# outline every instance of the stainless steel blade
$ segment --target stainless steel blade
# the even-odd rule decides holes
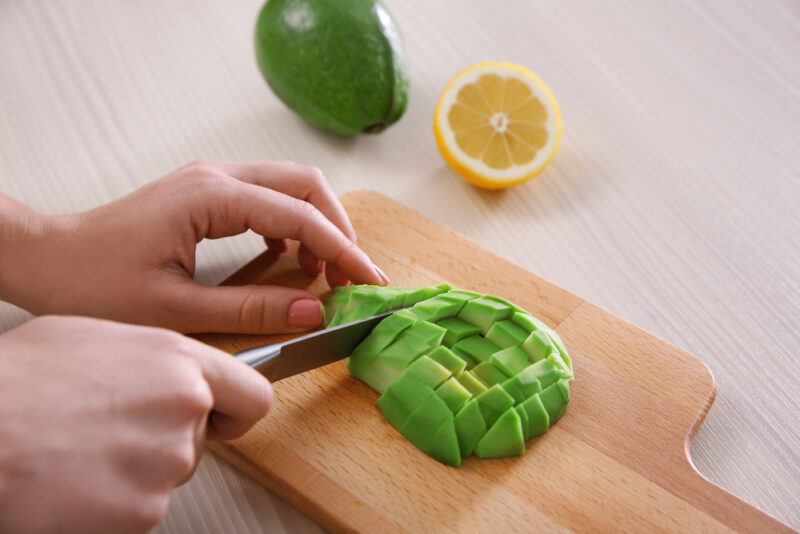
[[[276,381],[347,358],[358,344],[362,342],[379,322],[394,312],[389,311],[381,314],[334,327],[325,329],[283,342],[264,345],[236,353],[235,357],[259,371],[271,381]]]

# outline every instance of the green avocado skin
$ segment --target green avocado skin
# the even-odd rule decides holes
[[[405,70],[402,42],[393,19],[380,2],[373,0],[269,0],[261,10],[256,27],[256,56],[259,67],[268,84],[280,99],[309,123],[342,136],[353,136],[363,132],[378,132],[397,121],[406,110],[408,95],[408,80]]]

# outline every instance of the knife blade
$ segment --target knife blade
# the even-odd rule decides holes
[[[369,334],[380,321],[392,314],[394,310],[334,327],[321,330],[283,342],[266,344],[235,353],[234,357],[254,368],[273,382],[346,358]]]

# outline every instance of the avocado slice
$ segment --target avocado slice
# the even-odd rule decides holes
[[[452,347],[458,342],[468,337],[480,334],[480,328],[477,326],[456,317],[451,317],[439,321],[437,324],[447,330],[442,343],[448,347]]]

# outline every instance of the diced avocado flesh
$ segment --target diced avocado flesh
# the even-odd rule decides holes
[[[482,458],[513,456],[523,454],[526,440],[546,432],[564,413],[569,403],[569,382],[573,376],[571,360],[558,334],[537,318],[504,298],[453,289],[448,283],[435,286],[407,289],[366,286],[347,286],[335,289],[324,305],[325,318],[330,327],[389,310],[401,308],[382,321],[353,352],[348,363],[351,372],[381,394],[376,404],[388,421],[422,451],[441,462],[454,466],[473,453]]]
[[[466,362],[443,345],[438,347],[428,354],[429,357],[449,370],[452,375],[459,376],[466,369]]]
[[[421,301],[434,297],[439,294],[448,292],[451,288],[448,283],[435,286],[408,289],[363,285],[339,286],[332,291],[325,304],[326,314],[326,327],[335,326],[380,313],[389,310],[402,307],[409,307]]]
[[[456,378],[450,378],[436,389],[436,394],[440,396],[446,403],[453,413],[457,413],[473,396]]]
[[[449,318],[456,316],[463,306],[463,302],[458,301],[445,298],[441,295],[431,299],[418,302],[411,309],[417,316],[426,321],[434,322]]]
[[[523,328],[510,319],[495,322],[489,329],[485,337],[502,349],[512,347],[518,347],[528,336],[528,332]]]
[[[505,319],[511,316],[513,311],[509,306],[483,297],[480,297],[467,302],[459,313],[458,317],[481,328],[481,332],[485,335],[495,322]]]
[[[408,439],[420,448],[424,449],[443,423],[453,420],[452,413],[445,403],[441,398],[434,394],[421,403],[415,411],[411,414],[403,425],[398,430]]]
[[[561,380],[543,389],[539,396],[544,407],[548,414],[549,418],[551,424],[556,422],[564,413],[569,402],[569,387],[566,380]]]
[[[490,361],[486,361],[479,364],[472,368],[470,372],[486,386],[490,387],[504,382],[511,376],[504,373]]]
[[[490,359],[491,363],[505,374],[509,376],[513,376],[523,371],[529,364],[528,358],[525,352],[518,346],[511,346],[493,354]]]
[[[482,336],[478,335],[474,335],[460,341],[453,346],[453,352],[467,354],[476,364],[482,362],[488,361],[494,353],[500,350],[498,346]]]
[[[529,438],[537,436],[547,431],[550,425],[550,418],[538,394],[531,397],[522,403],[520,405],[528,415],[528,432]]]
[[[460,375],[457,378],[462,385],[473,395],[477,396],[487,390],[487,387],[469,371],[465,371]]]
[[[461,456],[464,457],[471,455],[480,440],[486,432],[487,428],[486,424],[482,416],[477,400],[473,399],[466,404],[456,415],[454,419]]]
[[[429,346],[416,338],[409,336],[401,336],[385,349],[372,359],[369,365],[357,368],[360,374],[353,374],[381,394],[394,380],[400,377],[407,366],[416,359],[429,351]],[[357,370],[351,368],[352,372]]]
[[[526,441],[529,439],[530,435],[529,421],[527,413],[523,407],[519,403],[514,407],[517,412],[520,418],[521,422],[523,436]]]
[[[520,417],[514,407],[509,407],[489,429],[476,446],[475,453],[481,458],[496,458],[522,455],[525,449]]]
[[[440,326],[446,329],[446,332],[443,341],[444,345],[451,347],[464,338],[480,334],[481,331],[479,327],[456,317],[451,317],[442,320],[437,323]]]
[[[403,377],[393,382],[379,398],[377,402],[378,407],[388,421],[397,428],[401,428],[413,412],[435,393],[432,388],[423,384],[411,377]]]
[[[555,346],[545,331],[541,330],[538,330],[531,333],[524,341],[521,345],[522,349],[527,355],[531,363],[534,363],[547,357],[555,348]]]
[[[450,466],[457,467],[461,465],[461,454],[456,432],[454,419],[450,419],[444,422],[428,443],[426,447],[422,448],[423,452],[429,455],[435,459]]]
[[[450,378],[451,374],[449,370],[426,355],[423,355],[408,366],[404,371],[402,376],[409,376],[434,389],[438,387]]]
[[[485,392],[476,397],[482,414],[485,421],[488,426],[492,426],[497,419],[502,414],[509,408],[514,406],[514,400],[500,385],[494,385]]]

